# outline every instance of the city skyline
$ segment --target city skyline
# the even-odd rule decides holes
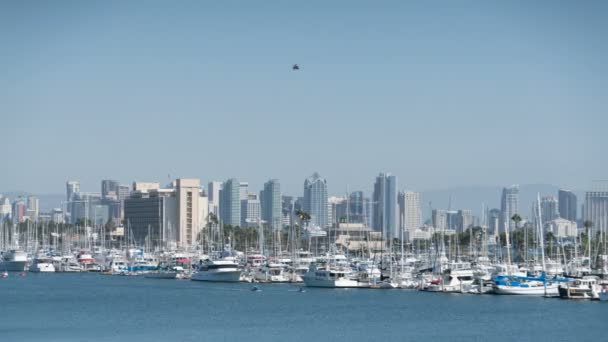
[[[260,185],[269,178],[280,178],[283,192],[294,193],[301,187],[301,178],[317,170],[332,182],[329,191],[336,194],[347,188],[370,190],[367,180],[381,170],[389,170],[401,179],[401,184],[419,190],[457,186],[549,183],[572,189],[587,189],[590,180],[604,179],[608,161],[602,148],[608,144],[601,128],[608,126],[608,117],[602,113],[608,104],[604,95],[608,47],[603,42],[608,26],[602,15],[608,4],[594,0],[583,6],[542,1],[525,5],[476,2],[477,6],[451,4],[437,8],[416,3],[386,2],[383,7],[361,2],[301,3],[295,8],[279,4],[259,6],[244,2],[237,6],[221,3],[184,3],[179,6],[164,4],[108,3],[105,11],[91,11],[88,6],[59,1],[34,7],[19,2],[0,5],[0,37],[9,53],[0,57],[6,70],[0,81],[0,109],[5,149],[13,152],[0,180],[1,190],[58,193],[65,179],[79,179],[84,189],[96,187],[98,179],[139,180],[190,177],[208,180],[232,177]],[[291,64],[298,63],[299,71],[291,71]]]

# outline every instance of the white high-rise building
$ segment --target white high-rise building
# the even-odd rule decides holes
[[[248,199],[249,189],[249,183],[247,182],[240,182],[239,185],[239,199],[242,200],[246,200]]]
[[[219,217],[220,213],[220,192],[222,188],[222,182],[218,181],[212,181],[208,183],[208,194],[209,206],[209,210]]]
[[[413,240],[415,236],[415,232],[421,225],[420,193],[410,191],[406,191],[399,194],[400,221],[400,225],[409,240]]]
[[[512,231],[516,228],[514,222],[511,218],[517,213],[519,213],[519,185],[514,185],[507,188],[503,188],[501,200],[501,215],[500,230],[503,231],[506,223],[509,227],[509,230]]]
[[[601,229],[608,229],[608,191],[590,191],[586,192],[584,206],[584,220],[589,221],[593,224],[593,228],[594,234]]]
[[[200,203],[200,180],[196,179],[177,179],[176,184],[176,194],[178,210],[178,214],[177,221],[179,225],[177,240],[180,245],[184,247],[193,245],[204,223],[200,221],[201,212]]]
[[[38,220],[39,212],[39,200],[37,197],[33,196],[28,196],[27,199],[27,204],[26,215],[29,219],[33,221],[37,221]]]
[[[260,200],[256,194],[250,193],[246,200],[241,200],[241,227],[253,226],[257,226],[261,219],[261,213],[262,209]]]
[[[327,228],[329,224],[328,213],[328,204],[327,183],[325,179],[315,172],[312,176],[306,179],[304,183],[304,187],[303,210],[308,213],[311,217],[309,224],[314,227],[319,227],[323,229]]]

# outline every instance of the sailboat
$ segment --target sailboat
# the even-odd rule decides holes
[[[540,195],[537,194],[538,199],[537,204],[537,211],[538,215],[537,226],[537,231],[541,253],[542,271],[539,277],[516,276],[508,274],[506,275],[500,275],[494,278],[493,290],[494,294],[517,295],[524,295],[543,296],[550,297],[559,295],[558,283],[547,280],[545,270],[546,271],[544,245],[544,237],[542,225],[540,202]],[[508,241],[508,230],[507,233],[507,247],[510,248]],[[510,253],[508,253],[508,264],[510,264]]]

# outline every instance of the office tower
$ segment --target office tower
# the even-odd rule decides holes
[[[555,219],[559,217],[558,204],[558,199],[553,196],[546,196],[541,198],[541,205],[542,223],[544,224]]]
[[[370,227],[371,225],[369,220],[371,217],[371,211],[369,207],[370,203],[371,202],[369,198],[365,197],[363,191],[354,191],[349,194],[348,199],[348,219],[350,223],[362,223]]]
[[[282,222],[284,226],[292,226],[293,224],[293,215],[295,215],[294,208],[294,204],[293,197],[291,196],[283,196],[281,197],[282,203],[282,218],[283,222]]]
[[[503,188],[502,192],[501,203],[501,212],[500,231],[504,230],[506,223],[508,226],[510,231],[512,231],[516,228],[514,221],[510,218],[512,218],[514,214],[519,213],[519,185],[514,185],[507,188]]]
[[[137,182],[133,182],[133,186],[132,190],[135,191],[145,191],[156,190],[160,189],[160,183],[156,182],[141,182],[135,181]]]
[[[118,199],[119,201],[123,201],[130,196],[130,187],[127,185],[119,185],[118,188]]]
[[[177,232],[180,228],[180,224],[178,220],[178,207],[175,189],[154,189],[150,190],[137,190],[132,192],[129,198],[125,199],[124,204],[124,221],[129,234],[134,239],[136,244],[141,246],[145,245],[146,240],[150,242],[153,246],[161,246],[164,248],[171,248],[176,246],[178,242]]]
[[[585,193],[584,214],[584,221],[591,221],[593,225],[593,232],[595,232],[608,228],[608,191],[589,191]]]
[[[383,232],[385,239],[392,238],[400,238],[398,221],[399,221],[398,213],[397,194],[397,177],[387,173],[381,173],[376,179],[374,186],[373,199],[373,228]]]
[[[27,202],[26,215],[29,219],[33,221],[37,221],[38,220],[39,212],[39,200],[37,197],[33,196],[28,196],[27,198]]]
[[[224,182],[222,190],[220,192],[220,218],[224,225],[238,226],[240,225],[241,217],[240,188],[240,184],[237,179],[232,178]]]
[[[418,192],[406,191],[404,195],[405,195],[405,228],[412,238],[413,238],[415,230],[419,228],[422,222],[422,218],[420,200],[420,193]]]
[[[443,230],[447,229],[447,210],[441,209],[433,209],[432,212],[432,223],[433,227],[437,230]]]
[[[102,200],[112,199],[113,200],[117,200],[118,198],[119,187],[120,185],[118,181],[114,180],[102,180],[101,185],[101,192]]]
[[[240,182],[239,185],[239,199],[241,200],[245,200],[248,198],[249,190],[249,183],[247,182]]]
[[[473,225],[473,219],[472,210],[466,209],[462,209],[464,210],[458,210],[458,226],[457,228],[459,232],[463,232],[472,227]]]
[[[324,228],[328,227],[328,206],[327,183],[316,171],[312,176],[306,179],[304,183],[304,189],[303,210],[309,214],[311,218],[309,224],[312,226],[316,226],[324,229]]]
[[[487,215],[488,229],[489,232],[494,233],[500,231],[500,226],[499,228],[501,217],[501,212],[499,209],[495,208],[490,210],[489,210]]]
[[[572,191],[568,190],[560,189],[558,192],[558,197],[559,213],[560,217],[566,219],[570,221],[576,221],[577,217],[577,197]]]
[[[26,204],[22,199],[18,199],[12,203],[12,219],[14,224],[17,224],[23,222],[26,216],[25,217],[27,205]]]
[[[277,230],[282,228],[282,210],[280,182],[276,179],[271,179],[264,184],[264,187],[261,193],[262,218],[272,230]]]
[[[208,198],[210,205],[209,204],[210,211],[219,217],[220,213],[220,197],[219,195],[222,188],[222,182],[217,181],[213,181],[208,183]]]
[[[60,224],[65,223],[65,219],[63,211],[61,208],[53,208],[51,214],[51,220],[52,222]]]
[[[255,194],[249,193],[247,200],[241,200],[241,227],[253,226],[257,226],[261,220],[261,216],[262,208],[259,197]]]
[[[459,218],[458,211],[456,210],[446,210],[446,223],[447,229],[457,230],[459,226]]]
[[[0,223],[11,219],[12,215],[12,207],[9,198],[0,196]]]
[[[74,194],[80,192],[80,185],[79,181],[67,181],[66,184],[66,201],[69,202],[72,200]]]

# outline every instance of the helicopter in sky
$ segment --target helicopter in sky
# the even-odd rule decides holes
[[[300,70],[300,68],[298,64],[295,64],[292,66],[292,70]]]

